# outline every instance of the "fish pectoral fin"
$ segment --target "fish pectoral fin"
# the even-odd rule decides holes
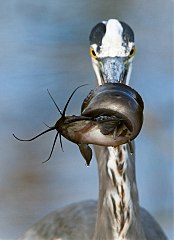
[[[78,144],[80,151],[86,162],[86,165],[89,166],[92,158],[92,149],[87,145],[89,144]]]
[[[113,134],[113,133],[119,124],[120,120],[119,122],[118,119],[112,119],[114,118],[103,121],[100,121],[99,124],[100,132],[104,135],[106,135]]]
[[[117,127],[118,128],[115,128],[113,136],[115,140],[117,137],[122,137],[126,136],[127,132],[128,134],[128,129],[124,123],[120,123]]]
[[[100,132],[104,135],[108,135],[112,133],[114,131],[115,127],[113,124],[109,123],[104,123],[99,126],[100,130]]]

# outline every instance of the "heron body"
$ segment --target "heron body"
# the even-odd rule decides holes
[[[87,201],[71,205],[62,209],[52,213],[36,224],[29,230],[28,230],[20,240],[98,240],[163,240],[168,239],[159,225],[151,215],[139,205],[138,194],[135,171],[135,164],[134,143],[129,142],[115,147],[109,146],[94,146],[98,165],[99,181],[99,198],[98,203],[95,201]],[[102,85],[109,82],[114,83],[120,83],[128,85],[131,73],[132,62],[135,52],[134,35],[132,29],[126,24],[115,19],[111,19],[97,24],[92,30],[90,36],[90,50],[92,63],[96,76],[98,85]]]

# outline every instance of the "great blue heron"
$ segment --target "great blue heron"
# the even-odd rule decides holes
[[[134,152],[127,143],[114,148],[114,147],[95,146],[96,157],[98,162],[99,182],[99,193],[98,208],[96,201],[86,201],[69,206],[52,213],[36,224],[24,234],[21,240],[87,240],[91,239],[100,240],[163,240],[167,238],[159,225],[151,215],[144,209],[139,206],[138,193],[136,181]],[[125,23],[111,18],[110,20],[101,22],[92,29],[90,36],[90,52],[92,60],[92,64],[97,78],[97,83],[100,85],[109,82],[121,82],[125,84],[129,84],[132,62],[135,52],[134,34],[131,28]]]

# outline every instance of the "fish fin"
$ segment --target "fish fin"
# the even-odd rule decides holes
[[[118,128],[115,128],[113,135],[114,139],[118,138],[116,137],[121,137],[122,135],[122,137],[126,136],[127,132],[128,134],[128,129],[124,123],[120,123],[117,127]]]
[[[89,166],[90,164],[90,162],[92,158],[92,149],[87,145],[89,144],[78,144],[80,151],[86,162],[86,165]]]
[[[103,123],[99,125],[100,131],[103,135],[107,135],[111,134],[114,130],[115,128],[115,124],[111,123]]]
[[[120,119],[118,122],[118,118],[112,118],[108,119],[105,120],[105,119],[99,121],[99,125],[100,131],[103,135],[108,135],[114,133],[115,129],[119,125],[120,121]]]

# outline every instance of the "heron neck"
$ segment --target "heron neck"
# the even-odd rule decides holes
[[[143,240],[142,228],[140,224],[139,212],[138,193],[136,182],[135,169],[135,163],[134,154],[130,154],[130,149],[128,144],[124,144],[115,148],[113,147],[107,147],[95,146],[95,150],[98,163],[99,177],[99,191],[98,212],[97,216],[95,232],[94,236],[94,240],[104,240],[108,239],[112,240],[139,239],[138,236],[141,236],[141,240]]]

